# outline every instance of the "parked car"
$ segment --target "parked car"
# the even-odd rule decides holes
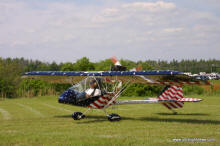
[[[217,74],[216,80],[220,80],[220,74]]]
[[[196,79],[203,80],[209,80],[211,79],[207,76],[203,75],[198,75],[193,77]]]

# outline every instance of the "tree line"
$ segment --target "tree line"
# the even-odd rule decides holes
[[[32,80],[22,79],[21,76],[23,72],[38,71],[106,71],[110,70],[110,66],[114,65],[111,60],[112,59],[107,59],[96,62],[91,62],[87,57],[83,57],[75,62],[68,62],[62,63],[50,62],[52,63],[35,60],[30,60],[22,58],[0,58],[0,97],[7,97],[11,98],[16,97],[26,97],[48,95],[55,95],[59,94],[72,85],[69,84],[62,84],[48,83],[44,81],[38,80]],[[211,59],[209,60],[185,60],[177,61],[179,60],[165,61],[160,60],[156,61],[152,60],[140,61],[134,61],[122,59],[120,61],[122,65],[127,67],[128,70],[132,69],[138,66],[142,66],[142,70],[175,70],[183,72],[190,72],[194,73],[205,72],[220,72],[220,60]],[[149,86],[145,85],[134,85],[130,87],[134,92],[136,96],[143,96],[147,95],[151,96],[157,94],[162,87],[157,87],[153,88]],[[129,96],[133,93],[128,92],[124,96]],[[199,93],[203,92],[199,88]]]

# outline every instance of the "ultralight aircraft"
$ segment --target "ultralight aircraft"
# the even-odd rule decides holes
[[[72,116],[74,120],[79,120],[85,118],[85,114],[92,109],[99,109],[103,111],[106,115],[109,121],[118,121],[122,118],[117,114],[112,113],[110,114],[106,112],[106,108],[107,108],[113,105],[130,104],[140,104],[155,103],[160,104],[172,111],[175,115],[177,112],[173,109],[182,108],[185,102],[199,102],[203,99],[193,98],[184,98],[183,93],[182,86],[186,84],[191,85],[207,85],[211,84],[207,81],[199,80],[184,74],[183,72],[173,71],[168,70],[162,71],[144,71],[140,70],[140,67],[131,71],[126,71],[126,67],[121,66],[120,62],[116,58],[112,58],[113,63],[114,61],[115,66],[111,67],[111,71],[105,71],[83,72],[61,71],[43,71],[27,72],[23,74],[24,77],[32,79],[41,79],[52,82],[63,83],[70,83],[74,85],[59,96],[58,101],[59,103],[68,104],[76,106],[87,107],[87,110],[84,112],[74,112]],[[149,98],[141,100],[117,100],[120,96],[133,83],[138,83],[152,85],[160,85],[164,86],[164,88],[157,98]],[[82,98],[81,97],[86,95],[86,93],[89,88],[91,93],[88,97]],[[96,83],[94,88],[90,89],[92,84]],[[99,94],[95,95],[96,91],[100,91]],[[79,100],[77,96],[81,96]]]

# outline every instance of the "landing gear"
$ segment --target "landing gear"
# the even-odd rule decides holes
[[[178,114],[177,111],[176,111],[172,109],[171,110],[175,116],[176,115]]]
[[[75,120],[80,120],[86,117],[85,116],[83,113],[79,112],[75,112],[72,114],[72,118]]]
[[[113,114],[109,114],[108,116],[108,120],[111,121],[120,121],[121,119],[121,117],[117,114],[111,113]]]
[[[86,117],[85,114],[91,109],[89,108],[88,110],[83,113],[79,112],[75,112],[72,114],[72,118],[75,120],[80,120],[85,118]],[[106,114],[109,121],[120,121],[121,119],[121,117],[117,114],[111,113],[113,114],[108,114],[105,110],[104,108],[103,110]]]

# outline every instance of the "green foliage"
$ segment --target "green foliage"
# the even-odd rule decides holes
[[[76,71],[90,71],[95,70],[95,67],[93,63],[89,61],[89,59],[85,57],[82,58],[76,61],[75,65]]]
[[[142,68],[142,70],[153,70],[153,66],[151,66],[148,62],[138,61],[137,64],[137,66],[141,66]]]
[[[61,67],[61,71],[74,71],[75,69],[74,64],[73,64],[69,62],[62,64]]]
[[[215,90],[213,95],[220,95],[220,89],[216,90]]]
[[[21,79],[20,78],[21,73],[22,71],[20,65],[18,64],[14,61],[10,59],[6,59],[4,62],[1,58],[0,63],[0,96],[7,97],[12,97],[16,96],[16,92],[15,92],[19,85]]]
[[[94,63],[95,69],[97,71],[106,71],[110,70],[110,67],[114,65],[111,60],[112,59],[105,59],[107,60],[102,60],[96,63]]]
[[[23,82],[21,79],[21,75],[23,72],[38,71],[95,71],[108,71],[113,64],[111,59],[102,60],[98,62],[91,62],[88,58],[84,57],[74,62],[70,62],[62,63],[58,64],[55,62],[50,63],[37,60],[29,60],[22,58],[0,58],[0,97],[8,97],[27,96],[48,95],[52,95],[57,94],[63,91],[71,85],[68,84],[52,84],[37,80],[29,81],[24,80]],[[121,59],[120,61],[122,65],[127,67],[127,71],[128,70],[141,66],[143,70],[175,70],[185,72],[190,72],[195,73],[202,72],[219,71],[220,64],[220,60],[180,60],[182,61],[173,60],[169,62],[167,61],[160,61],[162,60],[154,61],[150,60],[133,62],[135,61]],[[133,84],[129,88],[123,95],[130,96],[156,96],[160,91],[163,88],[159,86],[150,86],[138,84]],[[185,95],[192,94],[205,94],[203,88],[196,86],[185,86],[183,87]],[[218,91],[212,89],[213,94],[218,94]],[[218,84],[217,80],[214,82]]]
[[[157,96],[163,88],[162,86],[153,86],[142,84],[131,84],[122,95],[123,96],[146,96],[144,97],[149,96]]]
[[[56,62],[52,62],[49,66],[49,70],[52,71],[59,71],[60,69],[60,64],[59,66]]]
[[[186,85],[183,86],[183,91],[184,95],[193,95],[197,94],[198,95],[202,95],[205,91],[202,87],[198,86]]]
[[[61,94],[63,92],[72,85],[70,84],[65,84],[49,83],[41,80],[35,79],[29,80],[31,79],[24,79],[20,84],[20,86],[18,90],[19,95],[23,97],[27,96],[28,97],[36,96],[53,95]]]
[[[136,62],[135,62],[128,60],[121,59],[120,61],[121,65],[127,67],[128,70],[132,69],[137,67],[137,66]]]
[[[40,91],[42,92],[41,95],[46,95],[48,91],[49,87],[50,89],[50,84],[41,80],[31,80],[25,79],[27,80],[23,80],[20,85],[20,89],[24,91],[28,92],[32,91],[32,95],[29,94],[28,96],[38,96]]]

